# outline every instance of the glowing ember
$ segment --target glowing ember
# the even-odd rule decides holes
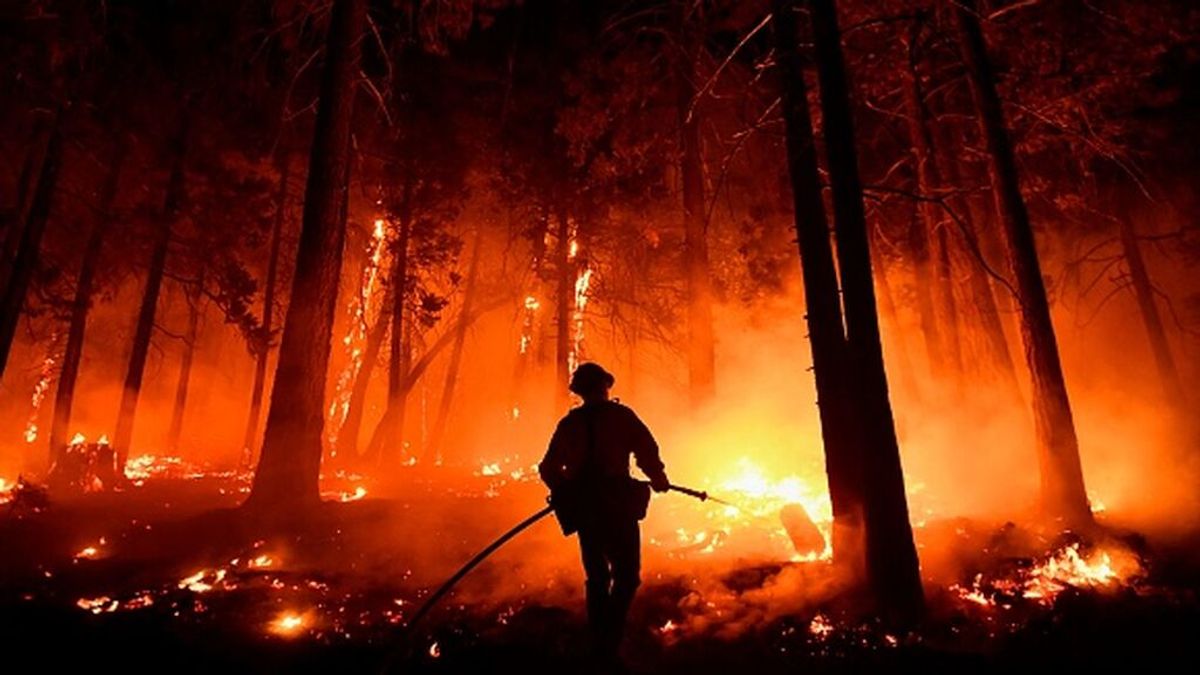
[[[835,629],[834,625],[822,614],[816,614],[810,622],[809,627],[809,632],[818,639],[824,639],[833,633]]]
[[[489,464],[485,464],[480,470],[480,475],[485,476],[493,476],[498,475],[503,471],[498,463],[491,463]]]
[[[77,601],[76,605],[81,609],[97,614],[116,611],[120,605],[118,601],[106,596],[102,596],[94,598],[82,598]]]
[[[679,630],[679,626],[669,619],[659,628],[659,632],[663,634],[669,634]]]
[[[0,505],[9,503],[12,499],[12,494],[16,487],[16,484],[0,477]]]
[[[98,549],[93,546],[88,546],[78,552],[74,556],[76,560],[85,559],[94,559],[98,554]]]
[[[210,591],[225,579],[227,572],[223,569],[212,570],[202,569],[194,574],[183,579],[178,584],[178,588],[182,589],[186,589],[196,593],[205,593]]]
[[[32,410],[24,432],[24,438],[27,443],[35,443],[39,433],[38,418],[41,406],[49,390],[51,384],[56,373],[58,336],[56,333],[51,339],[46,356],[41,367],[38,381],[35,386],[31,399]]]
[[[286,611],[277,616],[270,624],[270,632],[285,637],[292,637],[298,634],[305,629],[308,623],[307,615]]]
[[[367,490],[361,486],[357,486],[353,493],[344,493],[338,498],[342,502],[347,502],[360,500],[366,496]]]
[[[71,445],[81,445],[86,443],[86,437],[83,433],[76,432],[69,443]]]
[[[439,643],[435,641],[431,645],[428,651],[429,656],[435,659],[441,657],[441,652],[440,648]]]
[[[250,568],[260,569],[272,567],[275,563],[274,559],[271,556],[263,554],[251,559],[248,564]]]

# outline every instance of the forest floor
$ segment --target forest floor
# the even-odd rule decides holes
[[[564,542],[551,523],[541,523],[485,564],[410,636],[403,623],[439,581],[539,502],[534,485],[520,484],[499,492],[445,489],[446,481],[415,481],[405,498],[364,498],[351,476],[326,495],[330,502],[301,525],[256,522],[235,508],[246,490],[246,477],[231,473],[197,476],[156,476],[124,491],[85,495],[32,510],[10,493],[0,511],[0,661],[15,671],[83,668],[129,672],[379,672],[389,661],[397,673],[588,673],[587,643],[573,542]],[[930,618],[910,634],[895,634],[851,618],[827,562],[736,561],[716,568],[650,552],[624,653],[630,672],[706,674],[753,668],[757,673],[895,671],[996,672],[1132,668],[1194,673],[1200,665],[1200,556],[1194,536],[1154,540],[1122,533],[1103,544],[1066,536],[1050,543],[1010,525],[951,520],[930,523],[918,532],[918,542],[946,541],[931,533],[946,532],[959,550],[956,572],[925,580]],[[926,566],[938,566],[928,542],[921,551]]]

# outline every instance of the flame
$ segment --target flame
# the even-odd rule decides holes
[[[1079,543],[1075,543],[1061,549],[1031,571],[1023,593],[1023,597],[1051,604],[1058,594],[1070,587],[1079,588],[1111,588],[1141,573],[1141,565],[1133,555],[1126,551],[1100,549],[1081,555]]]
[[[0,476],[0,505],[6,504],[13,500],[13,493],[16,488],[16,484]]]
[[[69,445],[75,446],[76,445],[81,445],[86,443],[86,437],[83,433],[76,432],[69,443]]]
[[[440,658],[441,654],[441,650],[438,642],[434,641],[431,645],[428,650],[429,656],[435,659]]]
[[[263,554],[251,559],[248,564],[251,568],[259,569],[272,567],[275,563],[275,559],[268,555]]]

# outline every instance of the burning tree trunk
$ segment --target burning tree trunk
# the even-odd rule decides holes
[[[391,321],[391,292],[390,287],[384,298],[378,318],[368,334],[360,365],[354,381],[347,407],[346,416],[336,438],[340,456],[348,457],[357,457],[357,449],[371,376],[388,333]]]
[[[285,320],[263,446],[248,505],[275,508],[288,504],[316,504],[319,500],[319,471],[322,452],[325,385],[345,233],[342,205],[347,198],[350,129],[356,83],[359,37],[365,21],[366,0],[336,0],[333,5],[326,44],[326,62],[322,75],[320,97],[311,152],[301,233],[291,298]]]
[[[185,196],[185,163],[189,123],[186,113],[172,147],[173,162],[147,275],[147,279],[136,323],[130,359],[127,370],[113,442],[116,453],[118,475],[122,475],[132,439],[138,402],[155,322],[157,304],[161,290],[173,224],[179,217]]]
[[[961,373],[961,344],[953,292],[954,283],[948,246],[950,242],[943,224],[942,210],[936,202],[925,199],[918,204],[921,223],[913,228],[913,239],[918,278],[918,303],[923,329],[930,338],[930,344],[941,352],[931,360],[931,365],[943,375]],[[915,23],[908,41],[908,60],[902,78],[902,88],[911,147],[916,169],[918,193],[930,199],[943,188],[942,178],[935,154],[916,59],[916,44],[920,25]],[[930,316],[925,316],[932,308],[931,295],[936,301],[937,312]],[[931,266],[937,271],[936,280],[930,273]],[[933,322],[933,326],[927,327],[925,322]]]
[[[861,566],[861,519],[862,499],[859,474],[861,442],[850,407],[851,399],[847,388],[852,378],[847,357],[839,288],[818,170],[818,162],[802,67],[797,45],[796,0],[774,0],[774,34],[780,69],[782,110],[786,128],[787,157],[793,197],[795,225],[802,269],[807,321],[818,400],[827,477],[834,519],[833,550],[836,562],[857,572]]]
[[[556,413],[566,409],[568,400],[567,384],[571,375],[569,323],[571,314],[571,291],[573,283],[573,265],[571,265],[569,220],[565,209],[560,207],[558,214],[558,225],[555,258],[556,262],[557,282],[555,291],[556,363],[556,372],[554,396]]]
[[[75,389],[80,367],[88,316],[91,306],[94,282],[106,236],[114,221],[114,204],[119,191],[120,176],[128,148],[126,138],[121,138],[118,143],[101,196],[100,214],[88,238],[73,297],[68,335],[55,397],[53,417],[50,434],[50,459],[52,464],[56,461],[60,452],[66,448]]]
[[[923,598],[918,561],[909,518],[901,464],[882,353],[861,184],[858,171],[849,87],[844,65],[834,0],[809,0],[821,97],[822,118],[833,197],[837,251],[845,311],[847,342],[863,439],[862,479],[865,544],[867,574],[876,600],[884,613],[897,620],[913,620],[923,609]]]
[[[249,414],[243,444],[243,461],[248,466],[251,462],[256,444],[266,380],[267,368],[271,347],[276,286],[283,228],[286,218],[290,162],[286,152],[281,150],[277,160],[280,176],[276,199],[276,209],[273,222],[264,292],[261,339],[255,347],[257,351]]]
[[[55,117],[37,181],[21,231],[18,248],[3,295],[0,299],[0,378],[4,373],[30,282],[38,263],[42,238],[48,222],[54,194],[56,190],[62,156],[62,112],[58,111]]]
[[[477,227],[474,239],[472,253],[463,298],[463,308],[460,314],[460,318],[455,327],[455,339],[446,373],[446,377],[433,429],[431,433],[429,446],[433,451],[444,455],[441,447],[452,403],[468,326],[468,322],[476,291],[481,244],[483,231],[482,227]]]
[[[167,446],[172,453],[177,452],[182,431],[188,396],[191,372],[194,358],[201,314],[201,306],[203,277],[197,281],[197,287],[187,294],[188,314],[188,324],[184,339],[184,346],[172,415],[169,428]]]
[[[715,366],[711,284],[708,257],[706,203],[700,132],[700,119],[695,102],[694,68],[696,52],[684,19],[681,23],[684,47],[677,69],[679,142],[684,224],[684,262],[688,307],[688,341],[687,348],[690,397],[693,405],[704,403],[713,397],[715,386]]]
[[[1022,336],[1032,383],[1032,401],[1040,469],[1043,506],[1050,514],[1076,524],[1087,524],[1091,522],[1073,419],[1030,220],[1019,186],[1016,164],[974,0],[959,0],[953,9],[962,58],[966,68],[981,132],[986,142],[988,161],[996,210],[1002,222],[1009,261],[1018,292]]]
[[[1121,203],[1117,219],[1119,224],[1122,252],[1129,270],[1131,283],[1153,353],[1166,400],[1169,405],[1182,406],[1187,400],[1154,297],[1155,291],[1144,262],[1131,217],[1126,206]]]

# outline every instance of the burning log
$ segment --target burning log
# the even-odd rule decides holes
[[[789,503],[780,510],[780,519],[798,555],[803,556],[819,556],[824,550],[826,543],[823,535],[802,505],[795,503]]]
[[[86,493],[112,489],[117,485],[116,456],[112,446],[103,437],[97,441],[89,443],[82,435],[78,434],[58,456],[47,477],[51,489],[58,491],[81,492]]]

